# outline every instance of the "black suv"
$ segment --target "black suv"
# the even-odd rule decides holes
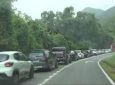
[[[71,63],[71,59],[67,51],[66,47],[53,47],[51,51],[52,51],[52,52],[57,58],[58,63],[63,62],[65,64]]]
[[[35,49],[37,50],[33,50],[30,54],[29,57],[32,61],[34,65],[34,69],[36,70],[41,69],[45,69],[50,70],[54,68],[57,68],[58,66],[57,58],[48,50],[44,49]]]

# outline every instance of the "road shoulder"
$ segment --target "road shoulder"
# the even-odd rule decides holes
[[[110,81],[111,85],[115,85],[115,83],[112,79],[107,73],[104,68],[103,68],[101,63],[102,61],[103,60],[107,58],[104,58],[106,57],[102,58],[98,61],[98,65],[101,70],[109,81]]]

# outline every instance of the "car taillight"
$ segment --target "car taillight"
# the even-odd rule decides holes
[[[5,62],[5,67],[12,67],[13,66],[13,62],[7,62],[6,64]]]

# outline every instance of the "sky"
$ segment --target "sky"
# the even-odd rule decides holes
[[[23,12],[21,13],[25,13],[30,16],[34,19],[39,19],[41,17],[41,13],[44,11],[49,11],[51,10],[55,12],[58,11],[63,11],[64,9],[64,8],[72,6],[74,7],[75,12],[80,11],[87,7],[89,7],[101,9],[106,10],[114,6],[115,6],[115,0],[18,0],[18,1],[13,3],[13,8],[16,8],[17,10]]]

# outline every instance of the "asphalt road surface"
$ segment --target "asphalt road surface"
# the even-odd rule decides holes
[[[37,72],[33,75],[35,75],[34,79],[29,80],[25,80],[21,82],[21,85],[111,85],[111,84],[107,78],[105,76],[101,70],[98,65],[98,62],[101,58],[113,55],[111,54],[102,54],[104,55],[95,56],[85,59],[76,61],[70,64],[65,66],[63,65],[59,66],[59,68],[54,70],[50,72]]]

